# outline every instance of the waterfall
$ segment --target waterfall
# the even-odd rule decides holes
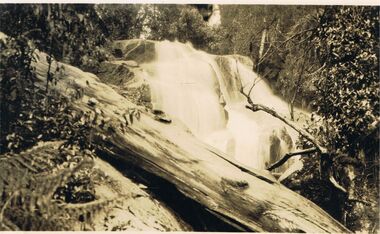
[[[246,99],[240,92],[242,85],[247,94],[254,83],[251,93],[251,97],[254,102],[266,105],[285,115],[288,115],[288,104],[280,98],[274,95],[267,83],[251,70],[251,61],[246,57],[234,55],[222,56],[211,55],[195,49],[190,45],[177,42],[161,41],[163,42],[155,42],[155,60],[144,65],[148,75],[147,81],[150,85],[153,109],[160,110],[175,120],[182,121],[196,137],[222,151],[244,164],[251,167],[261,169],[265,168],[266,164],[274,162],[283,154],[293,149],[296,136],[295,131],[289,128],[277,119],[263,112],[253,112],[245,108]]]

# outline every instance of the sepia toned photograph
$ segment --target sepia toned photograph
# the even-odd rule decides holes
[[[209,3],[173,3],[0,3],[0,231],[66,231],[233,232],[286,233],[379,233],[379,176],[380,116],[379,39],[380,5],[322,5]]]

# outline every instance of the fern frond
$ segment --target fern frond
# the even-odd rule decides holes
[[[96,201],[91,202],[82,204],[68,204],[60,205],[59,207],[65,211],[65,213],[69,214],[73,217],[77,217],[79,219],[83,219],[80,221],[84,222],[88,222],[99,212],[115,206],[116,205],[122,205],[124,200],[131,198],[131,195],[125,195],[119,197],[115,199],[111,199]]]

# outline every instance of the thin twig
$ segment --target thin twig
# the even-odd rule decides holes
[[[1,210],[0,215],[0,223],[2,223],[4,219],[4,213],[6,208],[15,195],[16,193],[17,192],[13,192],[12,194],[7,200],[4,204],[4,205]]]

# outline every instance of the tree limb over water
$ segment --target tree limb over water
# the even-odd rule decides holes
[[[247,95],[244,91],[244,87],[241,83],[241,87],[240,91],[243,96],[245,96],[249,105],[246,105],[246,108],[252,110],[253,112],[262,111],[263,111],[267,113],[280,120],[303,136],[304,137],[314,145],[317,151],[323,154],[329,153],[328,152],[328,150],[324,147],[309,133],[300,127],[297,126],[294,122],[279,114],[274,110],[268,107],[261,104],[257,104],[253,102],[250,96],[251,93],[255,84],[252,85]],[[240,72],[237,69],[238,73]]]
[[[288,160],[292,157],[294,156],[301,155],[309,154],[317,152],[317,149],[315,148],[311,148],[303,150],[302,150],[295,152],[290,152],[286,154],[279,160],[268,167],[267,170],[271,171],[272,170],[279,167],[285,163]]]
[[[255,85],[255,82],[250,88],[247,95],[244,91],[244,87],[241,80],[241,87],[240,91],[242,95],[246,97],[248,104],[246,108],[254,112],[263,111],[282,121],[284,123],[296,131],[302,136],[306,138],[308,141],[314,145],[314,148],[305,149],[297,152],[289,153],[285,154],[280,160],[268,167],[268,170],[272,170],[282,165],[293,156],[300,155],[310,154],[318,151],[322,155],[327,156],[328,159],[331,154],[318,140],[305,130],[298,126],[292,121],[281,115],[271,108],[261,104],[257,104],[252,101],[250,95]],[[333,176],[331,172],[331,168],[329,166],[326,171],[321,171],[321,174],[325,174],[332,185],[336,188],[344,193],[347,193],[347,190],[339,184]],[[237,67],[237,72],[239,75],[238,65]]]

